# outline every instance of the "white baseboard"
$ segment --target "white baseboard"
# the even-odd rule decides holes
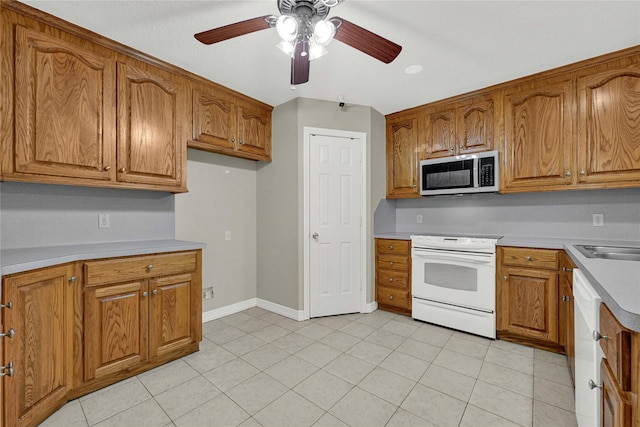
[[[203,323],[221,318],[256,306],[291,319],[298,321],[307,320],[303,310],[298,310],[262,299],[256,298],[252,298],[247,300],[219,308],[203,312],[202,319]],[[363,313],[369,313],[374,312],[379,307],[376,301],[364,305]]]
[[[371,313],[377,310],[378,306],[378,303],[374,301],[375,302],[367,303],[366,303],[364,308],[363,313]]]
[[[256,306],[257,304],[257,298],[252,298],[247,300],[219,308],[203,312],[202,319],[203,323],[221,318]]]
[[[257,301],[257,306],[264,309],[297,321],[307,320],[305,319],[303,310],[298,310],[258,298]]]

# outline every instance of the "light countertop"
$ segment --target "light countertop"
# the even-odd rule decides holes
[[[201,249],[206,246],[201,243],[177,240],[148,240],[146,241],[130,241],[84,244],[16,249],[4,249],[0,252],[1,272],[3,276],[26,271],[70,262],[93,259],[160,253],[191,250]]]
[[[565,250],[576,265],[584,274],[604,302],[622,325],[632,330],[640,332],[640,261],[622,261],[606,259],[588,258],[577,250],[573,245],[592,244],[608,246],[621,246],[640,247],[640,242],[635,241],[615,241],[592,239],[581,239],[516,236],[504,236],[498,240],[498,246],[509,246],[554,249]],[[385,233],[375,235],[374,238],[397,239],[409,240],[411,233]],[[414,234],[429,234],[427,233],[413,233]]]

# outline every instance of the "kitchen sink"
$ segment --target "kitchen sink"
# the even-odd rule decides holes
[[[596,258],[618,260],[640,261],[640,247],[624,247],[608,246],[586,245],[574,245],[583,255],[589,258]]]

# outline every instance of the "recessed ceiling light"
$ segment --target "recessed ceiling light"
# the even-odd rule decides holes
[[[412,66],[408,66],[405,70],[405,73],[410,74],[416,74],[422,71],[422,66],[418,65],[410,65]]]

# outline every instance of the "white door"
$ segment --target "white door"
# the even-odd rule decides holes
[[[316,317],[356,312],[360,312],[361,278],[361,243],[362,151],[361,140],[344,137],[317,135],[311,135],[309,141],[309,201],[310,261],[310,317]]]

